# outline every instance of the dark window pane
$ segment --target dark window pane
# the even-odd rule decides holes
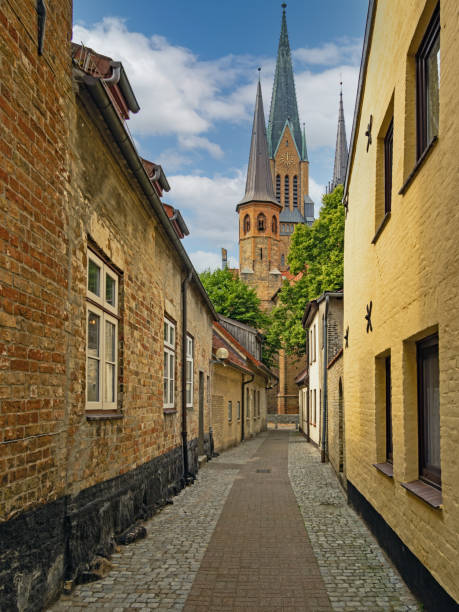
[[[116,287],[116,283],[115,279],[110,276],[111,275],[106,274],[106,294],[105,298],[107,303],[114,307],[116,306],[116,292],[115,294]]]
[[[392,422],[391,399],[391,358],[387,357],[385,361],[386,385],[386,456],[386,460],[392,464],[393,458],[393,445]]]
[[[95,294],[95,295],[100,296],[100,272],[101,272],[100,268],[93,260],[89,259],[88,270],[88,290]]]
[[[434,136],[438,135],[439,109],[439,95],[440,73],[440,40],[438,35],[426,59],[426,63],[427,117],[427,144],[431,141]]]
[[[393,156],[393,121],[391,121],[384,140],[384,153],[385,191],[385,213],[390,212],[391,208],[392,180]]]

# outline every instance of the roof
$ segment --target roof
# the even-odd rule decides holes
[[[305,224],[305,219],[301,213],[298,207],[291,208],[287,207],[284,207],[279,216],[279,222],[301,223]]]
[[[339,290],[337,291],[327,291],[323,293],[317,298],[307,303],[302,319],[302,325],[304,329],[308,328],[311,322],[313,317],[317,311],[320,303],[321,303],[325,300],[327,296],[332,298],[343,299],[343,290]]]
[[[250,364],[257,369],[264,375],[274,379],[278,380],[278,376],[275,374],[260,361],[258,360],[234,338],[230,332],[219,323],[216,321],[214,321],[214,326],[226,339],[230,341],[237,350],[244,354]]]
[[[332,191],[340,184],[344,184],[346,172],[348,156],[348,152],[344,114],[343,107],[342,90],[340,93],[338,123],[335,156],[333,177],[331,182],[330,191]]]
[[[227,360],[225,360],[225,364],[228,364],[243,372],[248,374],[252,374],[252,371],[247,367],[245,359],[241,357],[239,353],[233,348],[232,343],[228,339],[224,339],[218,331],[214,327],[213,331],[212,342],[212,350],[214,355],[219,348],[227,348],[229,355]]]
[[[165,174],[161,165],[155,163],[145,159],[141,158],[145,169],[151,181],[158,183],[161,191],[163,190],[169,193],[170,187]]]
[[[261,335],[256,328],[247,324],[232,318],[223,316],[224,315],[219,314],[219,320],[223,321],[244,329],[251,332],[255,335],[261,336]]]
[[[303,144],[299,118],[290,47],[288,36],[285,9],[283,4],[283,10],[281,28],[272,95],[270,113],[268,127],[268,134],[269,156],[273,157],[279,143],[286,120],[290,121],[293,134],[298,151],[305,154],[304,160],[307,158],[306,143]]]
[[[281,208],[275,197],[268,153],[268,148],[262,96],[260,80],[258,81],[253,124],[245,193],[244,196],[237,206],[237,210],[243,204],[255,201],[258,202],[270,202]]]
[[[170,205],[163,203],[163,206],[179,238],[182,239],[190,233],[186,224],[179,210]]]
[[[295,377],[294,382],[298,385],[299,385],[305,382],[308,377],[308,368],[306,368],[303,370]]]
[[[363,93],[363,87],[366,75],[370,47],[370,43],[376,10],[376,0],[369,0],[364,40],[362,54],[359,76],[356,100],[354,112],[353,123],[350,142],[348,160],[345,178],[343,200],[347,194],[350,175],[350,170],[352,163],[355,150],[356,140],[356,136],[358,129],[360,109]]]
[[[341,348],[334,356],[329,362],[327,366],[327,369],[330,369],[343,355],[343,348]]]

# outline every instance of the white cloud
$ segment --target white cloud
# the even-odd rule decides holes
[[[205,244],[216,248],[224,247],[229,249],[238,241],[238,226],[236,210],[236,205],[243,197],[245,190],[245,181],[246,169],[234,171],[233,176],[224,176],[216,175],[212,177],[196,175],[176,175],[167,177],[172,189],[168,195],[167,201],[180,209],[190,230],[190,238],[205,241]]]
[[[189,150],[192,149],[202,149],[207,151],[211,156],[215,158],[219,158],[223,157],[223,151],[219,145],[208,140],[207,138],[194,135],[185,135],[187,136],[179,135],[179,142],[183,149]]]
[[[333,66],[346,64],[359,65],[362,48],[362,39],[354,38],[355,39],[344,38],[334,42],[328,42],[319,47],[307,48],[299,48],[293,51],[293,57],[299,63],[303,63],[307,65],[314,65]]]
[[[322,197],[325,192],[325,186],[318,183],[310,176],[309,179],[309,192],[310,196],[314,202],[315,206],[315,216],[317,219],[320,208],[322,204]]]
[[[190,253],[189,255],[192,262],[198,272],[208,270],[212,271],[222,267],[221,252],[215,252],[198,250]],[[238,263],[233,257],[229,256],[228,259],[228,265],[233,268],[238,267]]]

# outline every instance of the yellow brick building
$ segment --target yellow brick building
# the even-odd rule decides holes
[[[347,341],[344,350],[344,388],[346,455],[349,500],[362,513],[412,589],[430,610],[456,610],[459,599],[459,320],[455,311],[459,286],[459,266],[457,194],[458,179],[457,144],[459,137],[458,95],[459,15],[457,0],[414,0],[410,2],[370,1],[344,196],[347,213],[345,233],[345,286],[344,319]]]

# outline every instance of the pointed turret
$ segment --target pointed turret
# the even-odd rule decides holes
[[[268,147],[265,122],[261,86],[260,80],[258,81],[253,124],[250,152],[245,193],[238,206],[250,202],[270,202],[279,205],[275,197],[268,155]]]
[[[340,94],[338,123],[336,145],[334,167],[333,178],[331,182],[330,191],[333,191],[337,185],[344,184],[348,157],[348,150],[345,125],[342,94],[342,88],[341,86]]]
[[[285,12],[286,4],[282,4],[283,12],[281,29],[271,103],[268,130],[268,138],[269,154],[272,159],[276,152],[286,120],[289,120],[293,127],[293,134],[298,152],[302,152],[302,137],[299,118],[292,63],[287,27],[286,16]]]
[[[307,147],[306,136],[305,127],[305,123],[303,123],[302,138],[302,151],[301,156],[302,154],[302,160],[307,161],[308,161]]]

